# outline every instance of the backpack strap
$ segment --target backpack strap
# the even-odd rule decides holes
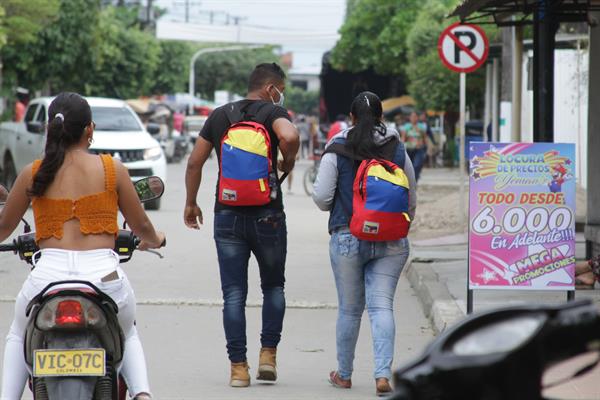
[[[231,126],[232,125],[241,121],[244,119],[244,116],[240,108],[239,108],[237,103],[231,103],[224,107],[225,114]]]
[[[226,106],[224,110],[230,124],[231,125],[243,121],[252,121],[264,124],[269,116],[272,112],[272,108],[268,107],[269,103],[257,101],[242,109],[239,107],[238,103],[231,103]]]

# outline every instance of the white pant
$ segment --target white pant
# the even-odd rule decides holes
[[[119,308],[118,319],[125,336],[125,350],[123,358],[121,373],[126,381],[130,393],[134,395],[143,392],[150,393],[145,360],[142,346],[134,323],[135,319],[136,302],[132,288],[125,274],[119,266],[118,255],[109,249],[102,249],[86,251],[71,251],[59,249],[43,249],[41,253],[41,257],[25,282],[16,299],[15,308],[15,316],[6,340],[3,369],[1,400],[20,400],[29,374],[23,355],[24,335],[28,319],[25,314],[26,307],[32,299],[51,282],[70,280],[81,280],[90,281],[115,301]],[[117,270],[119,278],[106,282],[101,282],[101,278]]]

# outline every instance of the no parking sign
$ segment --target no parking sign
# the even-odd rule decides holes
[[[441,59],[445,66],[454,71],[466,73],[473,72],[484,64],[487,58],[489,50],[489,42],[484,32],[479,26],[467,24],[456,23],[446,28],[439,37],[438,46],[438,52]]]

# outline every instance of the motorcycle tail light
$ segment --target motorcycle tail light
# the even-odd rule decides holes
[[[36,323],[36,327],[41,330],[46,331],[54,329],[63,329],[84,328],[88,327],[98,329],[103,328],[106,324],[106,318],[102,309],[92,301],[82,297],[57,297],[44,304],[37,314]]]
[[[58,303],[55,315],[55,321],[56,325],[62,326],[79,327],[85,325],[85,316],[80,302],[76,300],[65,300]]]

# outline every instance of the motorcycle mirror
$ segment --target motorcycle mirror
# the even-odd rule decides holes
[[[8,191],[4,186],[0,185],[0,205],[5,203],[8,197]]]
[[[154,176],[149,176],[151,177],[144,178],[136,182],[134,185],[139,198],[142,203],[150,201],[159,198],[163,195],[165,186],[163,182],[160,177]]]

